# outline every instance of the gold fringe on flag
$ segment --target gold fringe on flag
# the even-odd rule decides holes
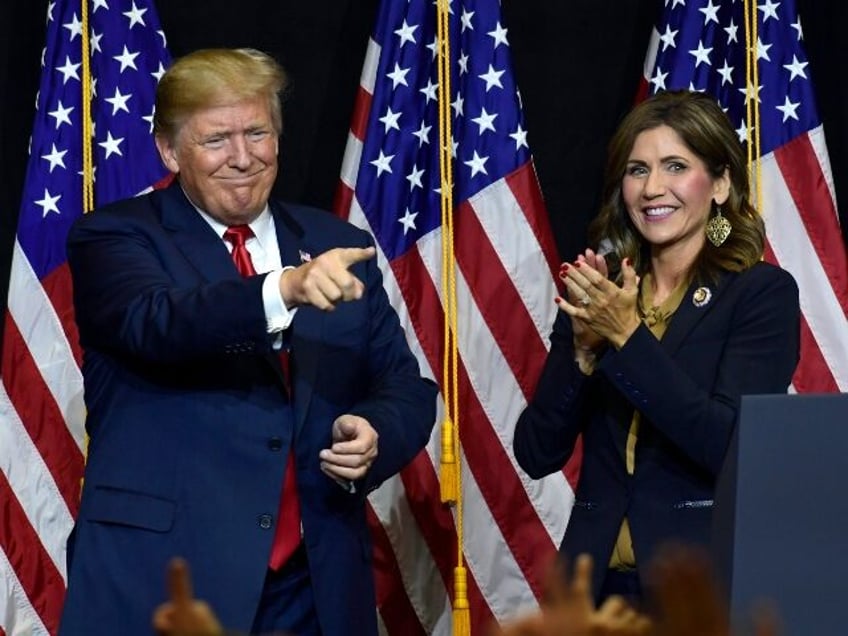
[[[454,636],[470,636],[470,615],[467,590],[467,571],[464,565],[463,542],[463,514],[458,387],[458,369],[456,267],[454,244],[453,191],[453,168],[450,94],[450,59],[449,4],[447,0],[437,0],[437,31],[438,49],[440,176],[442,232],[442,290],[445,309],[443,369],[443,393],[445,413],[441,434],[440,488],[441,501],[455,506],[455,520],[457,532],[457,564],[454,570],[454,593],[452,619]]]
[[[746,68],[746,127],[747,157],[749,176],[753,189],[754,206],[761,215],[763,211],[762,172],[761,157],[759,79],[758,52],[758,33],[757,4],[755,0],[744,0]]]
[[[92,87],[90,60],[89,25],[88,0],[80,0],[81,8],[82,73],[81,84],[82,125],[82,158],[83,196],[82,209],[84,213],[90,212],[94,207],[94,175],[92,149],[93,123],[90,103],[91,99]]]

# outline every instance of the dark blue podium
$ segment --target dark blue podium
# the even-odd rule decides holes
[[[848,394],[812,395],[743,396],[739,421],[718,480],[714,508],[713,548],[718,574],[729,595],[731,614],[735,621],[745,618],[756,599],[767,598],[776,602],[787,636],[809,636],[848,634]]]

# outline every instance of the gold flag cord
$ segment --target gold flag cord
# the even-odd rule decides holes
[[[440,490],[442,502],[455,505],[457,538],[457,564],[454,569],[453,636],[468,636],[470,632],[470,617],[467,590],[467,573],[464,566],[463,543],[463,513],[459,426],[458,369],[456,267],[454,247],[453,183],[453,142],[451,124],[451,84],[449,12],[449,0],[437,0],[437,19],[439,106],[440,191],[442,230],[442,289],[444,308],[444,338],[442,387],[445,415],[441,431]]]
[[[83,194],[82,209],[85,214],[94,208],[94,176],[92,151],[93,129],[93,124],[90,105],[92,83],[91,78],[90,57],[88,0],[81,0],[81,28],[82,64],[81,93],[82,123],[82,173],[83,183],[82,190]]]
[[[762,171],[761,156],[759,79],[758,58],[758,32],[757,5],[755,0],[744,0],[746,67],[746,125],[747,157],[749,174],[754,190],[753,194],[755,207],[761,215],[763,211]]]

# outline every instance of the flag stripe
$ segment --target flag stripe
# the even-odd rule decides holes
[[[539,247],[547,262],[552,275],[559,270],[560,261],[557,249],[550,226],[548,214],[534,168],[532,164],[526,164],[504,178],[511,191],[523,216],[532,229]],[[549,338],[549,333],[543,333],[543,338]]]
[[[65,302],[58,313],[19,245],[16,241],[11,270],[8,309],[8,316],[26,332],[22,335],[26,342],[13,351],[20,353],[25,348],[41,375],[39,383],[57,406],[64,421],[62,425],[71,436],[76,449],[68,449],[69,455],[81,456],[84,447],[82,377],[77,360],[68,341],[67,333],[76,333],[74,328],[65,328],[59,315],[72,320],[72,308]],[[69,285],[66,266],[62,266],[46,278],[50,286],[55,288],[55,283],[65,282]],[[2,374],[8,386],[13,380],[17,365],[3,360]],[[25,395],[34,385],[14,382]],[[64,300],[61,293],[53,292],[57,299]]]
[[[402,583],[401,574],[391,543],[385,529],[371,507],[368,506],[368,522],[374,546],[374,562],[375,582],[377,590],[377,605],[386,629],[392,633],[424,636],[426,634],[419,620]]]
[[[848,314],[848,267],[844,250],[834,249],[834,237],[841,241],[841,232],[838,221],[838,214],[817,155],[813,148],[809,135],[801,135],[776,150],[774,154],[792,200],[796,205],[808,237],[818,259],[822,264],[824,273],[836,295],[844,316]]]
[[[46,628],[31,604],[19,581],[14,569],[8,560],[4,551],[0,549],[0,606],[4,611],[0,616],[0,636],[31,636],[35,634],[43,634],[47,632]],[[8,625],[8,631],[2,627]]]
[[[5,321],[3,379],[10,401],[25,427],[27,433],[43,458],[68,509],[73,513],[77,511],[80,487],[79,477],[82,473],[83,458],[69,432],[53,397],[47,390],[37,367],[15,321],[10,317]]]
[[[52,608],[60,607],[64,598],[65,581],[44,549],[37,535],[28,521],[4,474],[0,478],[0,510],[2,514],[4,531],[0,537],[2,550],[12,567],[33,608],[50,633],[55,633],[58,626],[58,615]],[[16,627],[7,625],[13,633]]]

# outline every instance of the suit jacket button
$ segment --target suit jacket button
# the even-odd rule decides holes
[[[276,452],[280,451],[283,445],[282,440],[278,437],[273,437],[268,440],[268,446],[269,450]]]
[[[263,514],[258,517],[258,521],[260,528],[266,530],[271,528],[273,521],[272,516],[268,514]]]

